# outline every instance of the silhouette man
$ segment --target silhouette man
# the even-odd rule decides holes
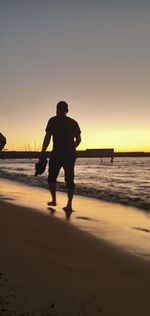
[[[5,136],[0,132],[0,151],[2,151],[4,147],[5,146],[7,141],[6,140]]]
[[[67,190],[68,200],[66,207],[62,208],[66,211],[72,211],[72,203],[74,192],[74,168],[76,157],[76,147],[80,144],[81,140],[81,135],[80,137],[81,132],[79,126],[77,122],[71,118],[67,116],[68,110],[68,104],[64,101],[60,101],[56,107],[56,116],[50,118],[47,124],[45,137],[44,137],[42,149],[41,154],[43,156],[51,140],[51,136],[53,139],[53,148],[49,162],[49,170],[48,181],[51,194],[52,198],[52,201],[48,202],[49,206],[57,206],[56,195],[56,180],[60,170],[62,166],[64,170],[66,186]]]

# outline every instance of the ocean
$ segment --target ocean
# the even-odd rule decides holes
[[[113,164],[110,163],[110,159],[104,157],[103,162],[98,158],[78,158],[76,162],[75,172],[76,194],[91,197],[96,199],[118,203],[139,208],[142,210],[150,211],[150,157],[135,158],[133,157],[116,157]],[[20,181],[30,186],[36,186],[48,189],[47,179],[48,171],[48,167],[43,175],[36,177],[34,176],[35,168],[35,163],[38,160],[32,159],[25,159],[19,160],[12,159],[10,160],[0,160],[0,177],[13,180]],[[58,191],[65,191],[64,178],[63,170],[61,170],[58,179]]]

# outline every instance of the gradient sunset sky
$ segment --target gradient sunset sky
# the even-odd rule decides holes
[[[54,116],[56,103],[61,100],[65,100],[69,105],[69,115],[78,121],[82,132],[82,141],[80,149],[91,148],[101,148],[112,147],[117,151],[128,150],[141,150],[150,151],[150,1],[126,0],[89,0],[71,1],[63,0],[0,0],[0,130],[7,138],[7,149],[11,150],[40,149],[45,132],[45,128],[49,117]]]

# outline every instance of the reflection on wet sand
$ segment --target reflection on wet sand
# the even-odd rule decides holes
[[[55,209],[51,207],[47,207],[47,208],[49,211],[51,216],[52,216],[56,213],[56,209]]]

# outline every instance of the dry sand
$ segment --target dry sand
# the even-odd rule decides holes
[[[150,315],[150,263],[136,256],[134,256],[116,246],[111,245],[107,242],[99,240],[80,230],[69,223],[65,222],[60,219],[51,217],[45,214],[41,214],[32,209],[14,205],[1,200],[0,205],[0,315],[37,316],[90,316],[95,316],[100,315],[109,316],[128,316],[132,315],[139,316],[146,316]]]

